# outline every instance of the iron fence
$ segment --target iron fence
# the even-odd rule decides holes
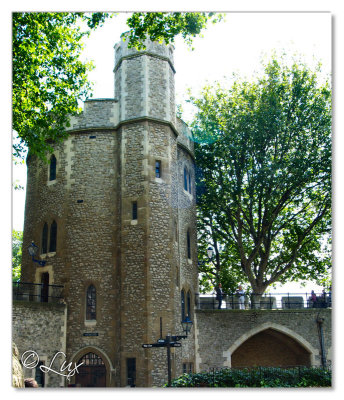
[[[315,293],[316,298],[310,293],[304,292],[306,293],[276,293],[259,295],[254,293],[248,294],[245,295],[243,304],[240,302],[239,297],[235,294],[224,294],[221,302],[220,309],[293,309],[316,308],[332,308],[331,292]],[[219,301],[216,297],[216,293],[211,295],[199,295],[198,300],[200,310],[201,309],[219,309]]]
[[[13,296],[13,300],[27,301],[40,302],[52,302],[56,303],[63,299],[63,285],[49,285],[42,283],[41,284],[21,282],[13,282],[12,292]]]

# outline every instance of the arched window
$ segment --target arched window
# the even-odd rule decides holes
[[[184,321],[185,319],[185,292],[183,289],[181,292],[181,320]]]
[[[47,253],[48,243],[48,226],[46,222],[43,227],[42,236],[41,249],[41,253],[43,254]]]
[[[86,299],[86,320],[96,320],[96,289],[94,285],[90,285],[87,290]]]
[[[188,259],[191,259],[191,245],[190,232],[191,231],[187,230],[187,255]]]
[[[191,294],[190,289],[187,293],[187,314],[186,314],[191,320]]]
[[[52,155],[50,159],[50,166],[49,181],[52,181],[56,179],[56,163],[57,163],[55,155]]]
[[[56,252],[57,236],[57,225],[55,221],[52,222],[50,229],[50,241],[49,252]]]

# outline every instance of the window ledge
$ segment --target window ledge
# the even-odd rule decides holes
[[[49,186],[53,185],[57,182],[56,178],[55,180],[47,181],[47,185]]]
[[[47,252],[49,253],[44,253],[40,255],[40,258],[43,260],[47,258],[50,258],[55,256],[56,254],[56,252]]]
[[[96,320],[85,320],[85,326],[89,327],[96,326],[97,322]]]
[[[190,191],[185,190],[185,188],[183,189],[184,193],[185,194],[191,199],[193,199],[193,197],[192,193],[188,192]]]

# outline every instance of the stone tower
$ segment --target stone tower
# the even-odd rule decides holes
[[[188,314],[193,321],[198,288],[193,144],[187,127],[175,114],[173,47],[147,42],[145,51],[137,52],[122,42],[115,46],[115,95],[113,99],[86,100],[83,113],[71,119],[68,138],[64,143],[55,145],[50,164],[45,164],[33,156],[28,158],[28,173],[23,246],[22,281],[43,284],[48,288],[47,299],[54,289],[54,285],[63,285],[63,296],[67,305],[66,322],[66,359],[75,362],[84,361],[84,369],[73,377],[75,384],[113,387],[132,385],[141,386],[160,386],[167,382],[166,348],[143,349],[141,344],[157,342],[162,324],[162,334],[182,334],[181,319]],[[172,349],[172,378],[195,367],[195,334],[193,330],[180,348]],[[32,262],[26,250],[32,240],[39,245],[40,259],[46,261],[45,267]]]

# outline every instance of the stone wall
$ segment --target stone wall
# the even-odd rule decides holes
[[[331,309],[318,310],[314,309],[298,310],[196,310],[196,322],[197,371],[204,371],[213,368],[244,366],[243,363],[251,362],[248,366],[257,365],[276,366],[277,359],[292,365],[321,365],[321,352],[319,331],[317,321],[318,317],[324,318],[323,328],[324,346],[326,359],[330,362],[332,358],[331,323]],[[242,355],[242,360],[236,360],[238,353]],[[282,354],[273,354],[273,350]],[[254,350],[250,347],[253,342]]]
[[[26,351],[32,350],[36,352],[45,366],[49,366],[51,361],[57,352],[66,352],[66,306],[62,304],[15,301],[13,304],[12,315],[12,322],[13,342],[17,345],[19,352],[19,360]],[[45,387],[57,387],[64,386],[66,379],[52,372],[44,373],[45,381]],[[31,369],[27,368],[23,368],[24,378],[35,377],[36,368]],[[63,357],[58,356],[52,367],[58,371],[63,362],[66,361]],[[30,357],[29,361],[35,360]]]
[[[96,130],[88,131],[73,132],[63,144],[56,145],[54,150],[57,160],[56,180],[48,182],[48,165],[34,158],[28,164],[28,189],[26,197],[26,210],[23,249],[33,240],[41,249],[42,232],[44,221],[50,224],[54,219],[57,223],[57,245],[56,252],[36,256],[47,261],[46,266],[37,268],[28,255],[27,251],[23,251],[22,282],[41,283],[42,272],[49,272],[49,284],[64,285],[63,295],[68,305],[68,314],[67,357],[80,356],[80,350],[91,347],[101,349],[100,357],[110,359],[107,381],[111,379],[110,372],[114,374],[113,365],[119,366],[119,295],[118,267],[119,227],[118,164],[119,160],[118,137],[111,131]],[[86,297],[87,287],[92,284],[96,287],[97,301],[96,320],[86,321]]]
[[[94,99],[88,100],[84,103],[84,109],[82,113],[76,116],[70,117],[70,126],[65,128],[68,131],[78,130],[82,130],[89,129],[94,127],[101,128],[112,128],[118,124],[119,120],[119,105],[117,99]]]

